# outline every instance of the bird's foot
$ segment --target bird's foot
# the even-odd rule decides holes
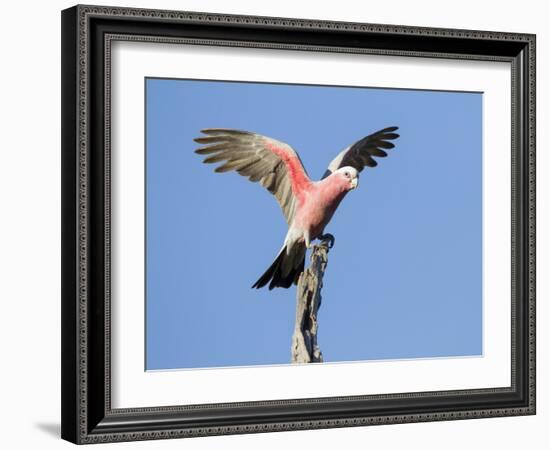
[[[328,248],[332,248],[334,245],[335,239],[333,235],[329,233],[322,234],[319,238],[320,241],[327,241],[328,245]]]

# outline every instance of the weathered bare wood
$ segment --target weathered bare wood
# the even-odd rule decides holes
[[[323,357],[317,339],[318,325],[317,316],[319,308],[321,304],[321,291],[323,284],[323,278],[328,260],[328,254],[329,250],[332,246],[334,239],[331,235],[327,235],[320,243],[313,246],[310,259],[310,264],[300,276],[297,288],[297,297],[295,327],[292,340],[291,355],[291,363],[302,363],[323,362]]]

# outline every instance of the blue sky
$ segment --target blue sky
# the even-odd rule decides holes
[[[251,286],[275,258],[286,233],[286,224],[277,202],[264,188],[233,172],[218,175],[194,153],[200,129],[217,127],[250,130],[286,142],[298,151],[311,178],[318,180],[336,154],[353,142],[383,127],[398,125],[401,136],[389,156],[361,173],[359,188],[346,196],[326,230],[337,238],[330,253],[319,314],[319,342],[326,362],[428,357],[481,355],[482,345],[482,93],[471,93],[182,80],[146,79],[146,369],[167,369],[289,363],[295,311],[295,289],[253,290]]]

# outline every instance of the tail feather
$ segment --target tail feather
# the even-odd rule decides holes
[[[290,261],[284,261],[288,258],[293,258],[295,255],[287,255],[286,246],[285,244],[271,265],[265,272],[254,284],[252,288],[260,289],[269,283],[269,291],[276,287],[289,288],[293,283],[297,283],[299,276],[304,269],[305,265],[305,251],[298,264],[290,269],[286,275],[284,275],[283,271],[284,265]]]

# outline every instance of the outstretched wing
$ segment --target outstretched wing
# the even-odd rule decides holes
[[[303,195],[304,189],[311,182],[297,153],[288,144],[254,133],[245,131],[229,129],[205,129],[200,131],[205,135],[194,139],[198,144],[207,144],[195,151],[201,155],[208,155],[203,162],[208,163],[224,162],[214,170],[218,172],[224,172],[235,170],[241,175],[248,177],[251,182],[259,182],[275,196],[289,225],[293,220],[297,201]]]
[[[330,175],[341,167],[350,166],[361,172],[365,166],[374,167],[378,164],[372,157],[386,157],[387,153],[382,149],[393,149],[395,145],[390,141],[399,137],[395,132],[399,127],[393,126],[378,131],[361,139],[345,149],[331,162],[323,176],[323,179]]]

